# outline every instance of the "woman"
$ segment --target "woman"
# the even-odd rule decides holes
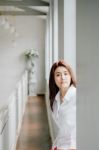
[[[58,61],[53,64],[50,72],[49,83],[49,93],[50,105],[52,112],[53,121],[55,122],[57,130],[57,134],[52,146],[52,149],[50,150],[76,150],[76,80],[74,76],[73,71],[69,65],[65,62],[62,60]]]

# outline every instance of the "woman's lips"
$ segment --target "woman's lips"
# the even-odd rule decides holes
[[[61,84],[67,83],[66,82],[66,81],[62,81]]]

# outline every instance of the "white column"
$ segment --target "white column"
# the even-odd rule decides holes
[[[45,78],[47,81],[49,77],[50,63],[50,32],[49,34],[50,29],[49,31],[50,27],[49,25],[50,17],[49,12],[48,12],[46,20],[46,29],[45,42]]]
[[[51,43],[53,43],[52,32],[52,15],[53,9],[52,11],[53,7],[53,0],[50,0],[50,3],[49,16],[50,14],[49,19],[49,45],[50,43],[49,48],[49,62],[50,68],[52,66],[52,62],[53,58],[51,57],[53,57],[52,52],[53,48],[53,44]]]
[[[58,59],[58,0],[54,0],[53,7],[53,62],[57,61]]]
[[[64,0],[64,58],[74,69],[76,72],[76,0]]]
[[[59,59],[63,59],[64,57],[64,0],[60,0],[62,1],[58,0],[58,57]]]

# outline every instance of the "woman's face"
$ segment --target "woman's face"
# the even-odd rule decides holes
[[[55,82],[59,89],[65,89],[63,88],[67,89],[70,85],[71,81],[71,76],[69,72],[65,67],[61,66],[60,66],[58,67],[57,67],[54,73],[54,76]]]

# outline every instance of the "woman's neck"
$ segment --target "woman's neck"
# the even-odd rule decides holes
[[[68,90],[68,88],[64,89],[61,89],[60,92],[60,98],[63,103],[63,101],[64,97],[66,94]]]

